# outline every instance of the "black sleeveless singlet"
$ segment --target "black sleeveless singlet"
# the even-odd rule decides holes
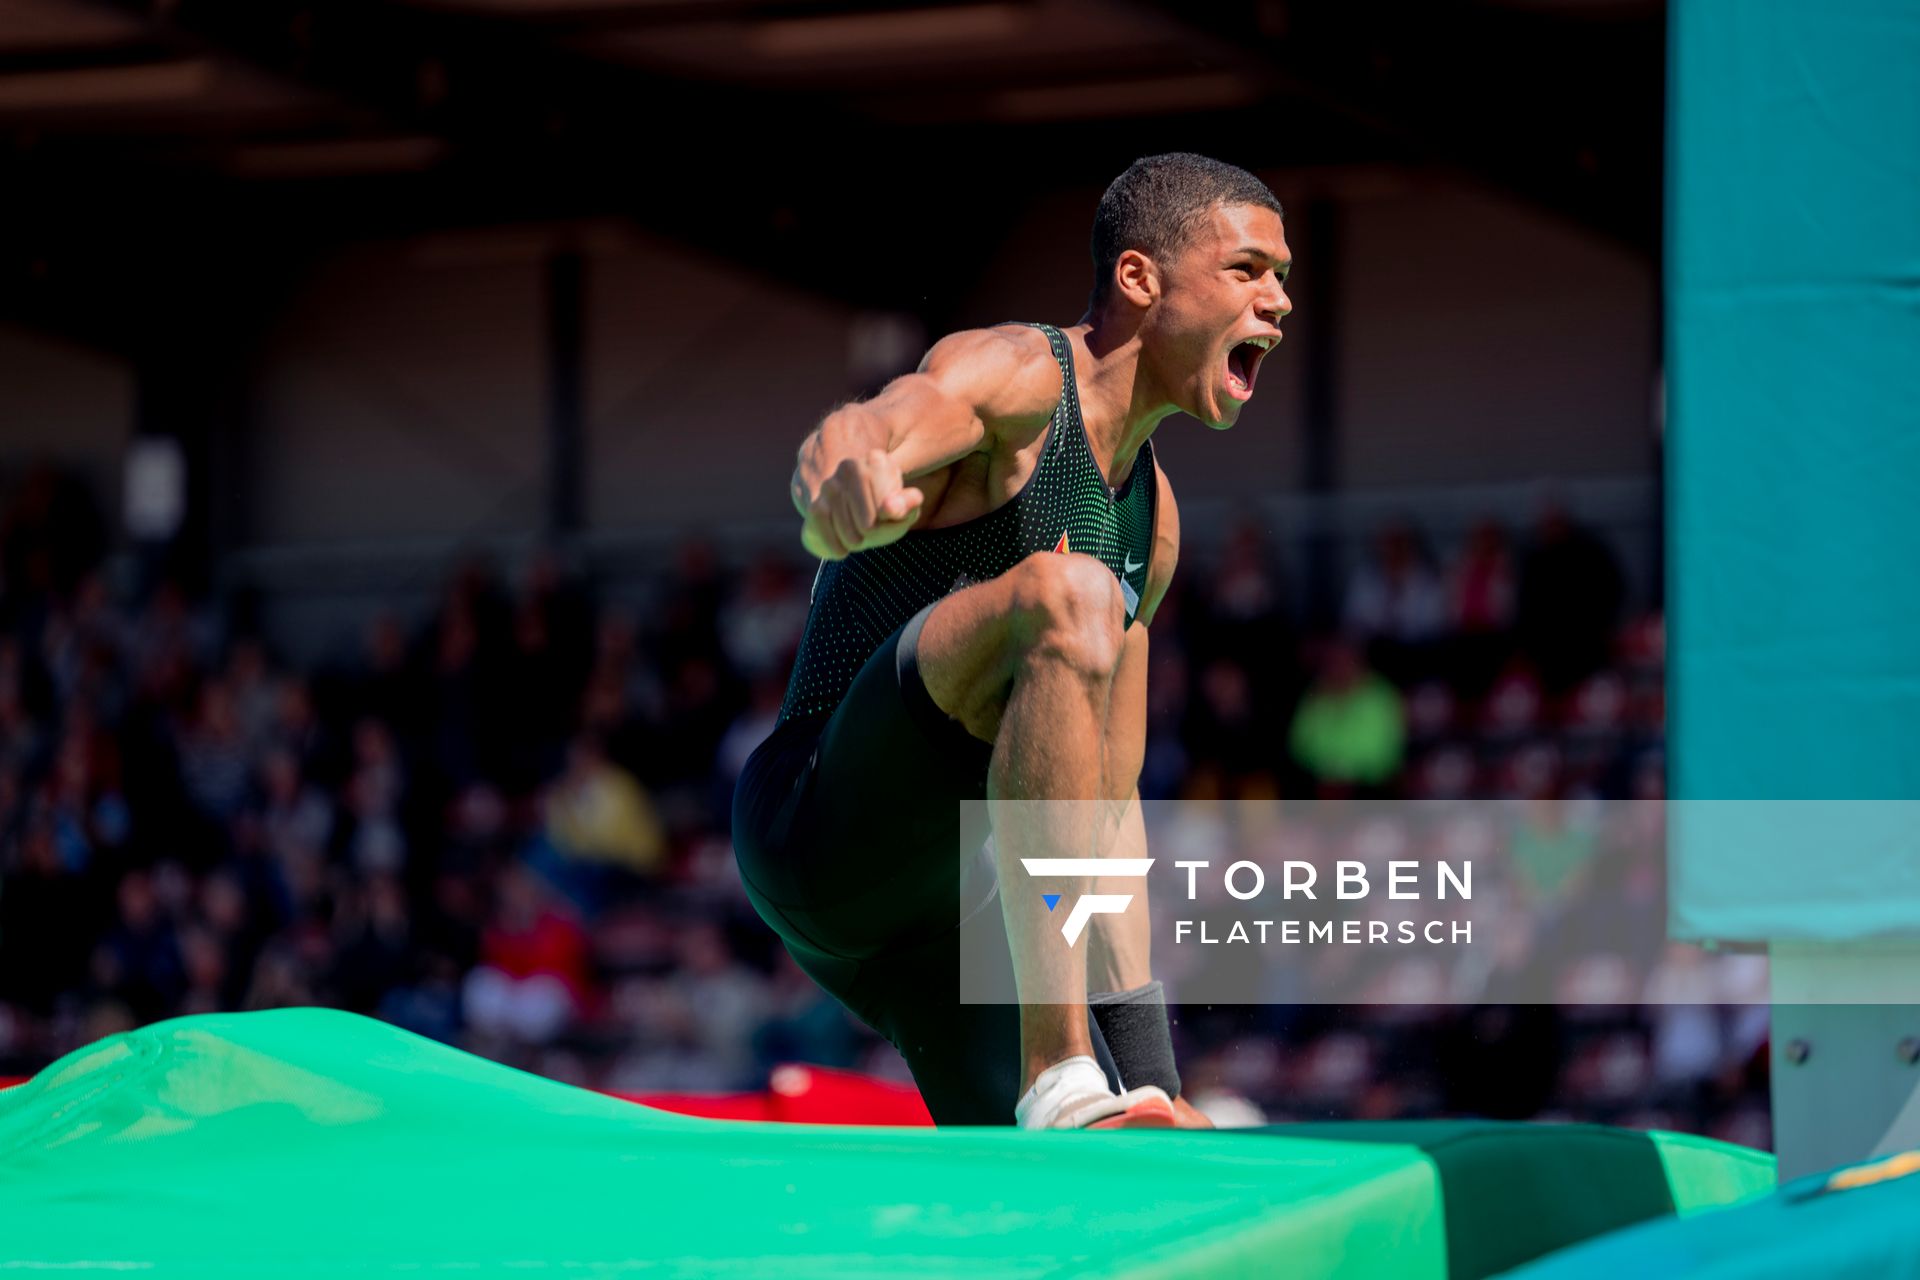
[[[860,669],[883,642],[925,605],[967,585],[997,577],[1037,550],[1082,552],[1100,558],[1120,579],[1128,626],[1137,622],[1153,540],[1157,489],[1151,442],[1143,442],[1123,485],[1109,490],[1082,423],[1071,345],[1053,326],[1035,325],[1046,334],[1062,374],[1062,395],[1049,421],[1040,461],[1018,494],[998,509],[956,525],[913,531],[892,543],[819,564],[808,619],[777,723],[824,718],[836,708]]]

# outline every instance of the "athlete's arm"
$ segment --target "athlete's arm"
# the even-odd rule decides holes
[[[916,371],[896,379],[870,400],[846,405],[831,412],[800,446],[789,494],[803,520],[802,541],[813,554],[834,559],[903,537],[918,517],[924,494],[904,482],[939,470],[971,454],[994,447],[1000,427],[1044,419],[1060,397],[1060,374],[1044,334],[1029,327],[1007,327],[956,332],[933,346]]]

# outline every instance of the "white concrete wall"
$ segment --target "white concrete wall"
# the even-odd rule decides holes
[[[786,489],[800,441],[824,412],[848,394],[849,307],[772,283],[756,272],[671,245],[637,237],[593,256],[589,280],[586,515],[595,531],[619,531],[671,525],[784,520],[793,514]]]
[[[1653,459],[1648,423],[1654,369],[1657,286],[1650,263],[1517,201],[1442,179],[1353,185],[1343,198],[1337,381],[1341,484],[1363,490],[1646,475]],[[318,272],[275,326],[261,376],[252,463],[257,546],[403,537],[476,538],[537,531],[545,496],[545,261],[554,230],[456,234],[353,250]],[[799,437],[848,390],[849,307],[776,284],[749,268],[605,225],[581,232],[588,256],[585,513],[590,530],[616,534],[698,523],[720,528],[786,519],[785,482]],[[1156,445],[1185,498],[1238,500],[1297,490],[1301,471],[1304,357],[1316,319],[1303,304],[1238,426],[1223,435],[1170,419]],[[960,323],[1079,318],[1088,289],[1087,227],[1098,190],[1061,193],[1021,220],[980,230],[1000,248],[961,309]],[[1306,299],[1316,251],[1295,219],[1296,302]],[[1305,198],[1277,173],[1271,182],[1296,210]]]
[[[1346,208],[1338,401],[1344,429],[1339,471],[1344,485],[1355,487],[1450,485],[1548,478],[1585,478],[1649,473],[1654,453],[1650,419],[1657,357],[1658,283],[1651,263],[1555,218],[1495,194],[1461,185],[1421,182],[1350,200]]]
[[[371,245],[344,252],[317,271],[275,324],[259,369],[251,459],[253,542],[277,544],[446,535],[485,536],[535,527],[544,494],[544,285],[538,238],[461,237]]]
[[[379,538],[486,538],[538,530],[545,510],[547,413],[546,258],[557,238],[551,228],[453,235],[353,249],[317,272],[277,323],[260,373],[254,457],[257,503],[251,541],[266,546]],[[587,235],[584,505],[589,529],[617,530],[783,516],[794,448],[821,413],[845,393],[848,308],[772,284],[756,273],[644,237],[602,230]]]

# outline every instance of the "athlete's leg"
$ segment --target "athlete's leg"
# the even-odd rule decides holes
[[[1113,824],[1113,842],[1105,855],[1114,858],[1148,857],[1144,821],[1135,789],[1144,763],[1147,700],[1138,698],[1111,698],[1105,730],[1104,799],[1108,806],[1107,820]],[[1094,892],[1128,894],[1134,899],[1124,913],[1095,915],[1091,923],[1088,980],[1092,992],[1126,992],[1151,982],[1149,904],[1144,882],[1109,880],[1095,882]],[[1127,627],[1113,684],[1123,689],[1132,681],[1144,687],[1149,656],[1147,627]]]
[[[1103,1034],[1123,1087],[1157,1086],[1174,1100],[1175,1113],[1186,1127],[1207,1123],[1180,1098],[1181,1088],[1163,990],[1152,978],[1150,904],[1144,881],[1099,876],[1092,881],[1092,893],[1127,896],[1131,902],[1123,912],[1095,914],[1088,929],[1088,997],[1096,1030]],[[1147,835],[1137,785],[1145,754],[1149,633],[1145,626],[1127,627],[1106,719],[1104,782],[1105,822],[1112,823],[1112,843],[1103,852],[1110,859],[1148,858]]]
[[[934,605],[918,641],[919,675],[934,704],[992,747],[987,789],[1007,932],[1020,1006],[1022,1086],[1056,1063],[1092,1052],[1086,1012],[1087,948],[1063,946],[1056,918],[1035,908],[1041,887],[1026,874],[1020,859],[1098,856],[1111,844],[1114,824],[1107,816],[1106,725],[1111,685],[1122,658],[1124,610],[1118,580],[1100,561],[1085,555],[1036,553],[996,579],[956,592]],[[1090,887],[1084,876],[1054,883],[1077,898]]]
[[[993,990],[1011,990],[1013,979],[1000,904],[991,898],[958,926],[963,938],[951,931],[902,947],[860,967],[857,980],[841,998],[885,1034],[905,1058],[928,1110],[938,1125],[1003,1125],[1011,1123],[1025,1086],[1020,1077],[1019,1009],[1006,1003],[969,1002],[956,998],[963,988],[961,969],[964,955],[967,983],[983,983]],[[1097,1024],[1090,1016],[1086,1019],[1095,1058],[1113,1085],[1121,1079]]]
[[[934,606],[930,604],[897,630],[863,666],[824,730],[770,738],[748,760],[734,798],[734,842],[748,894],[806,972],[902,1052],[937,1124],[1007,1124],[1022,1093],[1018,1006],[962,1000],[961,956],[968,956],[967,982],[993,992],[1013,991],[1013,977],[992,849],[982,847],[985,833],[962,821],[963,807],[986,799],[992,744],[976,738],[932,703],[919,674],[919,635]],[[1110,1081],[1119,1081],[1094,1020],[1086,1019],[1095,1058]]]

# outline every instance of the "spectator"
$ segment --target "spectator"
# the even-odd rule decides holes
[[[1517,603],[1517,579],[1506,530],[1494,520],[1476,522],[1460,555],[1451,568],[1447,583],[1448,620],[1452,630],[1452,677],[1456,688],[1462,693],[1476,696],[1483,693],[1509,657]]]
[[[260,767],[259,793],[253,817],[258,827],[260,841],[273,861],[284,868],[323,860],[332,836],[334,817],[331,804],[323,792],[306,781],[297,755],[286,747],[276,747],[268,751]]]
[[[234,1008],[244,995],[245,981],[265,944],[291,915],[284,887],[267,872],[257,856],[244,855],[210,874],[201,884],[197,922],[220,944],[226,964],[218,1008]]]
[[[143,1023],[169,1015],[185,989],[186,974],[174,926],[164,915],[149,871],[133,870],[122,877],[117,887],[117,921],[94,950],[92,966],[93,981],[98,990],[124,1003]]]
[[[559,751],[574,722],[591,648],[590,606],[579,589],[563,576],[558,559],[548,551],[536,556],[529,569],[525,588],[513,614],[506,677],[500,686],[504,724],[509,727],[497,777],[511,791],[524,794],[559,767]]]
[[[718,621],[724,650],[736,669],[748,678],[773,678],[784,684],[810,608],[809,581],[798,578],[788,556],[771,553],[760,556],[750,565],[738,591],[734,593]]]
[[[1240,782],[1272,769],[1271,738],[1256,711],[1252,682],[1246,670],[1232,658],[1220,657],[1211,660],[1199,674],[1196,691],[1198,696],[1190,701],[1185,736],[1195,744],[1195,753],[1220,768],[1228,787],[1236,789]]]
[[[28,708],[25,693],[24,660],[18,642],[0,637],[0,767],[22,776],[38,768],[44,744],[42,732]]]
[[[40,464],[27,472],[0,516],[0,583],[5,589],[0,601],[0,619],[24,633],[37,633],[49,613],[97,565],[105,549],[105,527],[88,487],[74,474]]]
[[[1597,849],[1596,835],[1588,825],[1572,821],[1567,803],[1557,796],[1549,795],[1530,800],[1524,807],[1524,817],[1512,837],[1508,856],[1515,878],[1531,902],[1549,913],[1577,890],[1580,878],[1592,862]]]
[[[1422,540],[1410,524],[1398,520],[1384,527],[1377,538],[1372,556],[1361,566],[1350,584],[1344,608],[1345,628],[1364,644],[1371,664],[1392,679],[1405,684],[1424,678],[1436,663],[1435,647],[1442,637],[1447,619],[1446,595]]]
[[[51,822],[44,817],[29,821],[9,839],[1,841],[0,918],[0,1000],[15,1001],[41,1017],[52,1013],[60,995],[78,990],[85,980],[88,951],[102,924],[84,880],[62,866]]]
[[[408,666],[408,645],[406,632],[400,620],[391,613],[381,612],[369,623],[364,636],[362,667],[345,681],[348,687],[343,699],[353,710],[355,718],[370,718],[411,731],[417,728],[421,717],[417,687]]]
[[[238,813],[246,797],[249,778],[248,744],[231,688],[223,680],[211,679],[203,684],[194,718],[176,738],[182,785],[201,817],[211,838],[217,840],[228,822]]]
[[[279,690],[262,643],[255,637],[242,637],[234,642],[229,653],[225,678],[241,734],[251,753],[264,744],[273,731],[278,712]]]
[[[156,708],[169,711],[179,706],[191,691],[194,674],[200,669],[200,656],[208,649],[205,625],[194,616],[182,586],[169,578],[157,584],[135,629],[132,659],[135,667],[137,692]]]
[[[310,970],[303,962],[292,937],[282,937],[261,953],[253,969],[247,993],[242,1002],[242,1009],[253,1010],[311,1006],[319,1002]]]
[[[179,1013],[190,1014],[218,1012],[230,1007],[230,968],[228,952],[222,940],[209,929],[195,924],[182,931],[179,941],[187,987],[179,1001]]]
[[[335,921],[337,962],[333,980],[343,1008],[372,1014],[390,990],[412,978],[413,949],[412,924],[404,890],[397,876],[384,873],[369,877],[362,888],[351,894]]]
[[[1208,644],[1196,654],[1204,662],[1220,656],[1239,663],[1244,671],[1270,664],[1275,655],[1291,649],[1290,616],[1284,592],[1284,576],[1258,522],[1245,517],[1231,527],[1204,589],[1203,615],[1197,622]]]
[[[495,911],[481,938],[480,963],[467,975],[462,992],[465,1021],[482,1033],[529,1045],[546,1045],[566,1029],[585,1008],[590,989],[588,941],[578,922],[556,905],[543,881],[525,864],[512,864],[501,877]]]
[[[118,753],[110,737],[96,732],[89,716],[79,707],[69,713],[67,729],[54,756],[50,773],[42,784],[41,801],[54,830],[63,866],[72,872],[86,871],[99,853],[119,854],[130,837],[130,813],[118,786]]]
[[[1552,501],[1544,507],[1521,566],[1518,602],[1518,627],[1521,646],[1550,694],[1561,695],[1600,668],[1609,657],[1624,597],[1624,581],[1613,553],[1594,533],[1574,521],[1563,505]]]
[[[663,872],[666,850],[664,832],[647,793],[634,778],[609,760],[598,739],[583,733],[569,747],[567,768],[547,792],[544,842],[534,861],[592,918],[614,897]]]
[[[376,1012],[384,1020],[420,1035],[449,1044],[457,1044],[461,1030],[460,985],[461,962],[451,954],[431,952],[422,957],[423,971],[417,981],[396,985],[387,991]]]
[[[341,831],[347,865],[366,873],[392,873],[400,871],[407,862],[407,843],[401,823],[401,807],[406,783],[398,749],[389,728],[377,720],[364,719],[354,728],[354,767],[343,790],[348,820]]]
[[[126,692],[122,666],[126,643],[125,624],[112,602],[104,576],[98,571],[87,574],[76,588],[74,598],[55,610],[43,637],[42,651],[57,698],[64,706],[85,705],[103,719],[114,720],[123,711]]]
[[[471,556],[460,565],[448,586],[427,642],[427,677],[423,710],[431,744],[425,763],[436,784],[450,788],[496,775],[504,748],[501,741],[499,669],[508,629],[508,612],[495,583],[491,564]]]
[[[599,621],[592,670],[582,696],[578,729],[595,734],[604,744],[609,758],[638,778],[658,777],[664,771],[660,763],[672,745],[649,729],[649,723],[659,723],[665,719],[664,692],[636,656],[637,632],[632,618],[624,613],[609,613]],[[644,716],[639,709],[644,705],[649,711]]]
[[[755,1032],[770,1010],[765,982],[741,964],[729,948],[724,932],[712,923],[695,923],[682,933],[672,986],[687,1015],[689,1050],[701,1060],[701,1077],[712,1082],[708,1088],[744,1088],[756,1084],[752,1046]]]
[[[1323,793],[1376,792],[1392,781],[1401,767],[1405,743],[1404,711],[1401,696],[1384,678],[1367,667],[1356,644],[1343,638],[1329,643],[1319,679],[1311,686],[1296,711],[1289,736],[1292,755]]]
[[[716,784],[730,794],[751,752],[772,732],[784,698],[785,680],[763,674],[751,683],[749,704],[734,721],[721,741],[716,756]]]
[[[801,1062],[833,1067],[853,1067],[863,1046],[858,1026],[843,1005],[825,993],[782,949],[775,958],[772,984],[766,993],[767,1012],[753,1036],[753,1048],[761,1074],[782,1063]]]

